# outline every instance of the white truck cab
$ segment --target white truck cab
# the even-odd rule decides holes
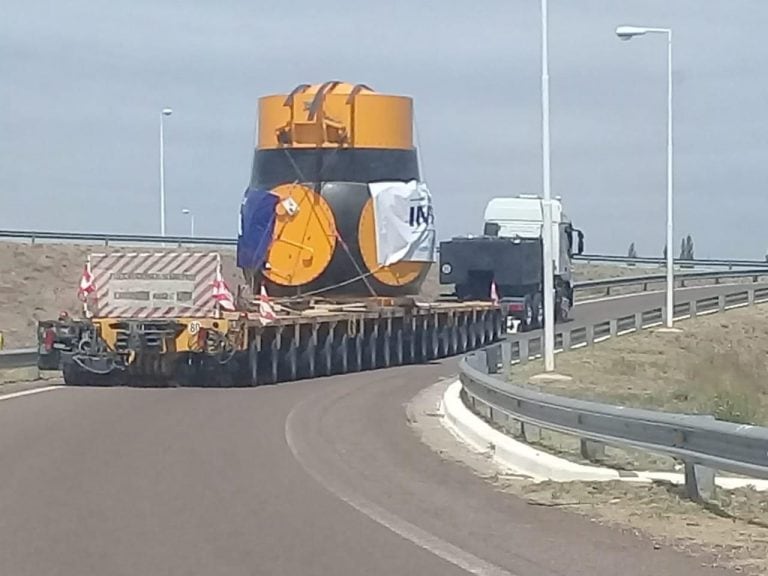
[[[440,243],[440,284],[454,284],[454,294],[461,300],[489,298],[493,288],[508,317],[520,319],[524,330],[540,325],[543,317],[543,276],[544,272],[542,239],[543,223],[543,200],[536,196],[492,198],[485,208],[483,236],[456,237]],[[563,210],[560,198],[552,199],[552,255],[555,280],[554,299],[556,318],[566,320],[573,303],[572,256],[583,251],[583,234],[574,228]],[[574,251],[574,233],[578,235],[578,246]]]
[[[499,237],[529,239],[537,239],[542,237],[543,223],[543,199],[534,195],[521,195],[517,197],[501,197],[491,199],[487,204],[484,215],[484,234]],[[555,273],[570,279],[571,269],[571,257],[574,252],[572,244],[572,228],[570,220],[563,210],[560,198],[554,198],[551,202],[552,208],[553,244],[552,249]],[[580,232],[579,237],[579,249],[582,244]]]

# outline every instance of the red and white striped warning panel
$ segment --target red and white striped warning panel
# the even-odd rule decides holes
[[[94,317],[125,318],[156,318],[180,316],[199,317],[210,315],[214,312],[216,303],[214,285],[219,267],[219,256],[215,253],[162,252],[158,253],[132,253],[92,254],[90,260],[90,271],[93,290],[89,298]]]

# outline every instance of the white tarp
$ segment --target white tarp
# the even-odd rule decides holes
[[[402,261],[435,262],[436,238],[431,194],[425,183],[414,181],[407,182],[378,182],[368,184],[373,201],[374,216],[376,225],[377,259],[379,265],[386,266]]]

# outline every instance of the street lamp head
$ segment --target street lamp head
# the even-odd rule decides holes
[[[162,111],[162,115],[166,116],[170,116],[173,112],[171,108],[164,108]]]
[[[631,39],[636,36],[640,36],[649,32],[648,28],[639,27],[631,26],[619,26],[616,30],[616,35],[622,40],[627,41]]]

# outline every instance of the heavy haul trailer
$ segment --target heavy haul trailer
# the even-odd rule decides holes
[[[60,366],[69,385],[193,385],[208,386],[253,385],[423,362],[469,350],[502,338],[505,324],[500,309],[489,303],[421,303],[409,298],[385,298],[343,303],[316,300],[302,310],[288,310],[275,301],[276,315],[267,322],[257,306],[241,302],[242,310],[226,311],[215,298],[214,283],[220,276],[218,254],[165,252],[138,254],[93,254],[88,265],[95,288],[88,318],[40,323],[40,367]]]
[[[500,338],[506,325],[500,308],[489,302],[417,303],[421,286],[435,258],[435,232],[430,191],[422,180],[412,136],[412,101],[408,97],[381,94],[364,85],[328,82],[316,85],[299,85],[289,93],[260,97],[258,126],[251,178],[241,204],[237,260],[244,282],[233,305],[226,308],[212,300],[212,286],[219,280],[217,255],[160,256],[91,260],[94,293],[87,296],[87,319],[40,323],[41,366],[61,365],[68,384],[110,383],[254,384],[424,361],[464,351]],[[277,316],[268,319],[258,311],[262,292],[275,297]]]

